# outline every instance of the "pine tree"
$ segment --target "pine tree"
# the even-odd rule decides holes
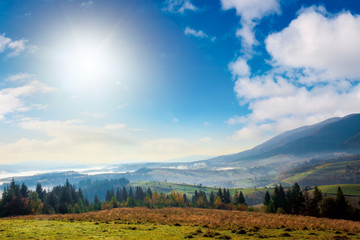
[[[41,184],[39,183],[37,183],[36,187],[36,191],[40,200],[43,202],[45,199],[45,190],[43,190]]]
[[[189,204],[189,202],[186,194],[183,194],[183,199],[185,206]]]
[[[287,201],[284,189],[280,183],[278,195],[279,199],[279,207],[283,209],[286,209],[287,205]]]
[[[21,215],[25,215],[30,213],[29,202],[27,198],[25,198],[21,195],[20,186],[19,184],[16,184],[14,179],[13,178],[10,184],[10,185],[5,188],[2,197],[0,213],[0,216],[10,216]]]
[[[212,190],[209,197],[209,203],[211,207],[213,207],[215,202],[215,196]]]
[[[295,182],[291,191],[291,198],[289,204],[291,207],[291,209],[290,209],[293,214],[298,214],[304,211],[305,205],[305,201],[302,190],[301,189],[297,182]]]
[[[89,207],[90,203],[89,205],[89,201],[87,197],[85,197],[84,201],[84,205],[85,207]]]
[[[44,205],[43,209],[44,213],[53,214],[59,212],[57,211],[58,205],[58,200],[54,190],[48,193],[47,193],[44,201]]]
[[[347,208],[348,204],[346,200],[344,195],[340,186],[338,186],[336,197],[337,214],[337,218],[342,218],[346,217]]]
[[[242,204],[246,205],[245,198],[242,192],[243,191],[240,191],[238,199],[239,204]]]
[[[143,188],[139,187],[138,185],[135,189],[135,198],[137,201],[141,201],[145,198],[145,194]]]
[[[94,201],[94,210],[100,210],[101,208],[101,202],[100,202],[98,197],[96,193],[95,192]]]
[[[122,191],[121,198],[121,202],[126,201],[128,197],[128,194],[126,189],[125,186],[123,186]]]
[[[146,192],[146,196],[147,195],[150,197],[148,198],[152,198],[152,191],[150,187],[149,186]]]
[[[132,187],[129,188],[129,193],[128,198],[131,198],[129,199],[134,200],[134,195]]]
[[[29,198],[29,191],[27,187],[24,183],[22,183],[20,191],[21,196],[24,198]]]
[[[310,208],[309,215],[314,216],[320,216],[320,204],[323,199],[322,193],[321,190],[319,190],[317,186],[314,187],[313,196],[310,201]]]
[[[121,202],[121,197],[120,190],[121,189],[117,188],[116,193],[116,200],[119,202]]]
[[[270,195],[268,191],[266,191],[264,198],[264,205],[267,206],[270,204]]]
[[[195,207],[198,200],[199,196],[199,195],[197,191],[198,190],[195,190],[194,195],[192,197],[192,202]]]
[[[316,185],[313,192],[313,199],[316,204],[320,204],[319,203],[323,198],[321,190],[320,191]]]
[[[225,189],[223,190],[224,194],[224,203],[226,204],[231,203],[231,197],[230,192],[227,188],[227,190]]]
[[[224,203],[224,198],[223,193],[221,189],[222,188],[219,188],[217,194],[216,198],[217,197],[219,197],[222,203],[223,201]]]

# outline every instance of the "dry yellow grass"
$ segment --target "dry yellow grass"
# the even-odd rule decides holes
[[[360,232],[360,222],[302,216],[270,214],[241,211],[232,211],[208,209],[184,208],[174,208],[152,209],[136,207],[138,208],[119,208],[94,212],[78,214],[52,215],[37,215],[17,217],[15,218],[25,219],[48,220],[73,221],[107,222],[128,223],[138,223],[136,224],[149,223],[171,225],[179,224],[187,226],[205,226],[210,228],[225,229],[239,229],[239,227],[248,228],[252,228],[257,227],[263,229],[290,228],[295,230],[310,229],[321,231],[340,231],[358,233]]]

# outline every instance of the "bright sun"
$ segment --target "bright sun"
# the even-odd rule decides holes
[[[69,88],[73,90],[84,87],[84,86],[95,87],[99,86],[107,81],[107,80],[113,71],[112,64],[113,66],[113,60],[109,50],[99,43],[90,41],[83,41],[76,44],[70,44],[64,45],[57,49],[56,59],[56,67],[60,72],[63,83]]]
[[[93,47],[90,46],[86,47],[82,47],[73,50],[75,51],[71,53],[71,57],[69,57],[69,61],[67,64],[68,71],[75,76],[79,78],[84,78],[84,80],[95,80],[95,78],[101,77],[102,74],[105,74],[106,69],[106,65],[107,59],[104,53]]]

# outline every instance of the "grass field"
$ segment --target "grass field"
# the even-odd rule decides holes
[[[360,197],[360,184],[339,184],[337,185],[327,185],[319,186],[319,188],[322,192],[323,193],[330,194],[334,194],[334,196],[337,192],[338,187],[340,186],[342,190],[345,195],[354,196]]]
[[[354,177],[355,175],[346,174],[346,166],[350,166],[355,169],[360,168],[360,160],[356,160],[352,161],[348,161],[331,163],[325,163],[311,169],[307,171],[299,173],[282,180],[286,184],[292,184],[295,182],[306,182],[307,185],[310,182],[316,183],[322,185],[324,185],[320,183],[351,183],[351,181],[358,181]],[[313,183],[309,185],[314,185]]]
[[[311,217],[269,214],[235,211],[182,208],[149,209],[145,208],[120,208],[96,212],[80,214],[26,216],[0,220],[0,239],[188,239],[192,238],[199,239],[215,238],[220,239],[257,239],[261,238],[272,239],[358,239],[360,235],[360,223],[343,220],[320,219]]]

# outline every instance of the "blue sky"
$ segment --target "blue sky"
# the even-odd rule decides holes
[[[159,161],[190,156],[213,156],[239,152],[252,147],[279,133],[307,124],[311,124],[333,117],[359,112],[360,106],[360,64],[360,4],[355,1],[216,0],[205,1],[197,0],[66,0],[60,1],[50,0],[0,1],[0,131],[0,163],[12,163],[26,161],[101,163],[144,161]]]

